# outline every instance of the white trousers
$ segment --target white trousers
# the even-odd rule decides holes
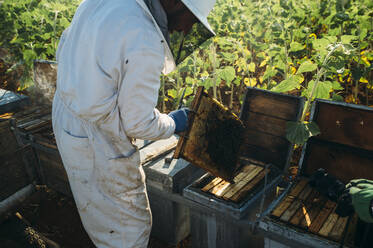
[[[60,97],[56,94],[53,105],[53,128],[60,154],[69,179],[70,185],[84,228],[96,246],[100,248],[122,248],[147,247],[151,228],[151,213],[145,185],[145,175],[140,163],[139,153],[137,149],[129,157],[108,158],[103,151],[105,144],[100,144],[100,138],[96,138],[95,128],[91,124],[81,120],[65,106]]]

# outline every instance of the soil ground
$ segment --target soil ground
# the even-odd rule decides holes
[[[93,248],[95,247],[89,238],[82,225],[73,199],[47,189],[40,189],[33,196],[18,209],[18,216],[22,216],[25,220],[31,224],[31,227],[47,238],[55,242],[65,248]],[[0,247],[5,248],[18,248],[39,247],[30,244],[25,235],[22,225],[17,217],[14,214],[0,224]],[[149,243],[148,248],[188,248],[190,245],[189,237],[176,246],[168,245],[163,243],[155,238],[151,238]]]

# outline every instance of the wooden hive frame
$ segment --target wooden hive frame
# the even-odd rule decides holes
[[[201,203],[206,204],[217,210],[226,209],[226,213],[240,220],[249,211],[249,207],[263,194],[264,188],[273,190],[273,186],[278,183],[282,170],[286,170],[292,151],[292,145],[285,139],[286,131],[286,121],[296,121],[300,116],[303,105],[302,99],[252,88],[248,89],[242,109],[240,118],[244,125],[244,130],[242,133],[242,140],[240,148],[237,153],[240,159],[238,169],[232,180],[228,181],[221,177],[216,177],[216,175],[206,174],[184,190],[184,195],[188,198]],[[265,177],[267,176],[267,185],[265,185]]]
[[[355,247],[354,242],[359,239],[356,231],[358,226],[362,226],[356,214],[349,217],[340,217],[335,213],[336,203],[329,200],[313,189],[307,184],[308,178],[311,174],[321,167],[345,183],[354,178],[362,178],[373,179],[373,153],[372,132],[368,132],[372,129],[373,117],[373,108],[343,103],[334,103],[322,100],[318,100],[314,103],[310,119],[317,122],[321,130],[321,135],[310,139],[303,149],[300,165],[298,181],[294,182],[294,185],[286,190],[278,204],[274,203],[269,209],[269,216],[261,223],[262,229],[269,233],[275,233],[283,235],[280,242],[303,242],[313,246],[319,246],[327,244],[331,247],[338,247],[342,243],[349,247]]]
[[[214,175],[222,178],[228,181],[232,181],[239,168],[238,159],[238,154],[236,155],[240,145],[240,139],[239,134],[243,127],[242,123],[237,116],[233,114],[216,100],[208,96],[203,87],[199,87],[191,107],[191,111],[187,130],[180,138],[174,154],[174,158],[184,158],[196,165],[208,171]],[[224,137],[219,141],[225,141],[232,146],[223,147],[226,149],[221,151],[218,144],[213,144],[211,136],[217,137],[214,132],[219,128],[219,125],[224,125],[226,122],[230,128],[240,130],[231,130],[230,135]],[[218,151],[222,152],[230,157],[226,163],[223,162],[224,159]]]

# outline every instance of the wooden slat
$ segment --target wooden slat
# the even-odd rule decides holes
[[[224,180],[222,179],[217,177],[213,179],[209,184],[205,185],[202,189],[202,191],[206,192],[208,191],[217,185],[222,181]]]
[[[223,181],[216,186],[210,190],[211,193],[219,197],[220,196],[222,195],[224,191],[230,184],[229,182],[223,180]]]
[[[299,225],[300,222],[304,220],[306,220],[306,222],[310,222],[309,214],[308,213],[313,203],[313,201],[319,194],[317,191],[313,190],[312,191],[308,197],[302,204],[300,208],[298,210],[290,220],[290,223],[296,226]]]
[[[355,245],[355,238],[357,226],[358,220],[359,219],[356,213],[352,216],[348,218],[352,218],[350,220],[350,222],[347,228],[346,234],[345,243],[350,245],[354,247]]]
[[[337,241],[340,241],[345,230],[348,219],[348,217],[339,217],[338,221],[337,222],[333,228],[329,235],[330,238]]]
[[[265,133],[254,130],[249,129],[245,129],[243,134],[243,138],[242,143],[240,150],[240,155],[242,156],[251,158],[260,161],[273,164],[281,168],[286,164],[289,149],[291,145],[289,141],[282,137],[275,136]]]
[[[263,169],[264,168],[257,166],[240,181],[234,184],[229,190],[224,193],[223,198],[225,199],[229,199],[235,194],[239,191],[249,182],[259,173],[263,170]]]
[[[325,237],[328,237],[330,232],[331,232],[337,222],[337,221],[339,217],[336,213],[331,213],[333,214],[330,214],[320,230],[318,234]]]
[[[332,212],[336,206],[336,203],[329,200],[328,200],[325,205],[316,218],[311,224],[310,228],[309,226],[309,231],[314,233],[318,233],[325,221]]]
[[[282,221],[287,222],[290,220],[290,219],[302,205],[302,200],[306,199],[311,192],[312,192],[312,189],[308,184],[304,189],[299,195],[299,197],[295,200],[293,202],[288,209],[284,212],[280,218]]]
[[[246,128],[273,135],[278,136],[285,137],[286,133],[286,124],[287,120],[276,118],[278,117],[269,116],[258,113],[253,112],[249,112],[248,114],[247,112],[248,118],[248,120],[244,122]]]
[[[249,116],[246,116],[249,110],[252,111],[270,116],[276,116],[276,117],[288,120],[293,120],[297,117],[301,102],[300,98],[297,98],[286,95],[274,94],[268,91],[263,91],[252,89],[248,89],[247,93],[245,98],[244,107],[241,114],[241,119],[248,120]]]
[[[302,180],[296,184],[292,189],[291,191],[281,203],[272,211],[271,215],[275,217],[280,217],[286,209],[290,206],[294,199],[299,193],[303,190],[307,183],[307,180]]]
[[[300,222],[299,226],[306,229],[310,227],[317,217],[321,210],[324,206],[326,202],[327,201],[325,197],[317,197],[319,198],[315,198],[312,203],[308,210],[308,213],[309,221],[303,220]]]
[[[270,172],[270,169],[265,169],[267,170],[262,170],[247,184],[238,192],[229,199],[235,202],[239,202],[262,181],[265,176],[265,174]]]

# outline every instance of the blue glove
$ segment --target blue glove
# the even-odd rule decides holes
[[[185,131],[187,127],[188,121],[189,108],[181,108],[181,109],[170,112],[168,115],[174,120],[175,124],[175,133],[177,133]]]

